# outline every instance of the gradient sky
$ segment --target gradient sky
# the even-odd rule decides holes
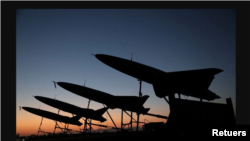
[[[134,61],[168,72],[208,68],[218,68],[225,71],[216,75],[209,89],[222,98],[212,102],[219,103],[226,103],[225,98],[232,98],[234,109],[236,114],[236,24],[236,19],[235,10],[229,9],[19,9],[16,13],[16,91],[16,132],[22,135],[36,134],[42,118],[23,110],[19,110],[18,106],[24,106],[38,108],[56,113],[58,110],[43,103],[32,97],[37,95],[56,99],[70,103],[80,107],[86,108],[88,100],[65,90],[58,85],[56,90],[52,81],[73,83],[83,86],[86,79],[85,86],[115,95],[134,96],[138,96],[139,90],[139,82],[134,78],[120,72],[102,63],[90,54],[107,54],[127,59],[131,59],[132,52]],[[142,85],[142,94],[150,96],[144,105],[145,108],[151,108],[149,113],[158,114],[168,116],[169,112],[169,106],[164,99],[160,99],[154,94],[153,85],[143,82]],[[47,132],[53,132],[54,128],[54,121],[44,118],[42,128]],[[113,110],[108,110],[119,127],[121,119],[121,110],[117,109]],[[140,116],[141,121],[147,120],[151,122],[166,122],[167,120],[149,116]],[[92,101],[89,108],[96,110],[102,108],[102,104]],[[102,123],[105,125],[114,126],[108,117],[108,122]],[[124,123],[130,122],[128,116],[124,115]],[[70,116],[70,113],[60,112],[63,115]],[[75,129],[80,129],[76,126],[70,125],[69,127]],[[195,98],[187,97],[191,100],[199,100]],[[104,116],[106,119],[107,115],[105,112]]]

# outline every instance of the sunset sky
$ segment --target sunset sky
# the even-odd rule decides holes
[[[20,9],[16,11],[16,123],[16,133],[20,133],[21,136],[33,134],[37,134],[41,119],[42,118],[24,110],[19,111],[19,106],[38,108],[56,113],[59,110],[42,103],[31,96],[42,96],[50,98],[54,98],[87,109],[88,99],[74,94],[58,86],[56,90],[52,81],[61,82],[66,82],[83,85],[86,79],[85,86],[105,92],[113,95],[134,96],[138,96],[139,90],[139,82],[134,78],[120,72],[102,63],[90,54],[106,54],[127,59],[131,59],[132,52],[134,61],[168,72],[208,68],[218,68],[224,71],[216,75],[209,89],[221,97],[221,99],[211,101],[217,103],[226,103],[226,98],[232,98],[234,109],[236,114],[236,24],[236,19],[235,10],[231,9]],[[145,102],[144,107],[150,109],[149,113],[157,114],[169,116],[169,106],[164,99],[158,98],[154,93],[153,86],[145,82],[142,82],[142,91],[143,95],[150,95],[149,99]],[[54,121],[47,119],[43,119],[43,123],[41,128],[47,132],[53,132],[55,126]],[[121,109],[112,110],[108,109],[117,126],[120,127],[121,117]],[[167,120],[154,117],[140,115],[140,122],[146,119],[150,122],[166,122]],[[102,108],[103,104],[91,101],[90,108],[96,110]],[[109,120],[102,125],[113,126],[112,122],[105,113],[103,116]],[[129,117],[124,113],[124,124],[130,121]],[[71,113],[60,112],[60,114],[71,117]],[[69,128],[77,130],[80,128],[71,124]],[[200,100],[189,96],[187,99],[194,100]],[[94,123],[100,123],[95,120]]]

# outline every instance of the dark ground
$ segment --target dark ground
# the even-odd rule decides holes
[[[152,140],[152,141],[160,139],[168,138],[170,134],[169,132],[165,131],[141,131],[137,132],[133,131],[135,132],[124,132],[126,133],[120,132],[115,132],[101,133],[83,134],[64,135],[60,135],[42,136],[31,138],[24,141],[28,141],[69,141],[95,141],[108,140],[127,141],[131,141],[148,140]],[[180,133],[180,134],[176,136],[184,136],[184,134]]]

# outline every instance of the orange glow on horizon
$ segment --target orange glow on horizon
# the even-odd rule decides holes
[[[26,112],[25,114],[18,116],[17,115],[16,124],[16,134],[20,133],[20,136],[27,136],[33,134],[37,135],[38,131],[41,121],[42,117]],[[113,123],[107,114],[107,113],[103,114],[103,117],[107,119],[108,120],[102,123],[98,122],[99,121],[92,120],[92,123],[97,124],[106,125],[104,126],[109,126],[109,128],[106,128],[92,125],[92,128],[96,131],[94,131],[95,133],[98,129],[103,130],[107,129],[111,129],[111,127],[115,127]],[[55,133],[54,132],[55,122],[52,120],[45,118],[43,118],[43,123],[42,121],[41,129],[45,132]],[[117,127],[120,128],[121,126],[121,110],[109,110],[109,112],[113,119]],[[155,117],[143,115],[140,115],[140,122],[144,122],[144,119],[148,119],[145,123],[149,123],[147,121],[152,122],[162,122],[166,123],[166,121],[168,120]],[[83,129],[84,128],[84,121],[85,120],[81,119],[79,121],[83,124],[82,126],[70,125],[69,124],[68,128],[73,130],[74,131],[79,131],[79,129]],[[131,119],[124,111],[123,116],[123,124],[129,123]],[[67,116],[72,117],[72,115],[68,113],[64,112],[60,112],[60,114]],[[137,116],[134,112],[132,117],[136,120],[137,120]],[[63,128],[65,125],[63,122],[62,124],[58,122],[59,126]],[[57,128],[55,132],[57,133],[61,132],[61,130]],[[142,128],[143,123],[139,123],[139,128]],[[133,123],[133,127],[136,127],[137,123]],[[125,129],[129,128],[125,125]],[[39,133],[40,136],[44,133]],[[132,112],[128,112],[129,114]]]

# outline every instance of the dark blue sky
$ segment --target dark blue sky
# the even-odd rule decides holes
[[[44,109],[54,112],[58,111],[36,100],[32,95],[38,95],[53,98],[55,97],[60,100],[83,107],[87,107],[87,100],[71,93],[59,87],[55,89],[52,81],[63,81],[83,85],[86,79],[86,86],[115,95],[131,95],[138,96],[139,87],[139,83],[136,79],[115,70],[104,64],[90,54],[106,54],[128,59],[130,59],[133,52],[133,61],[135,61],[167,72],[209,68],[218,68],[224,70],[222,73],[217,74],[209,88],[212,91],[223,98],[213,102],[226,103],[225,98],[232,97],[235,111],[236,85],[236,24],[236,19],[235,10],[227,9],[28,9],[17,10],[16,25],[16,37],[17,89],[17,106],[22,106],[39,107],[41,104]],[[143,107],[151,108],[150,113],[160,114],[168,116],[169,112],[168,104],[163,100],[155,96],[152,85],[142,82],[142,94],[151,96]],[[93,109],[103,108],[101,104],[93,102],[90,107]],[[17,119],[20,114],[25,113],[17,110]],[[199,100],[194,98],[188,97],[188,99],[195,100]],[[147,116],[142,116],[142,119],[147,118]],[[120,110],[116,111],[120,114]]]

